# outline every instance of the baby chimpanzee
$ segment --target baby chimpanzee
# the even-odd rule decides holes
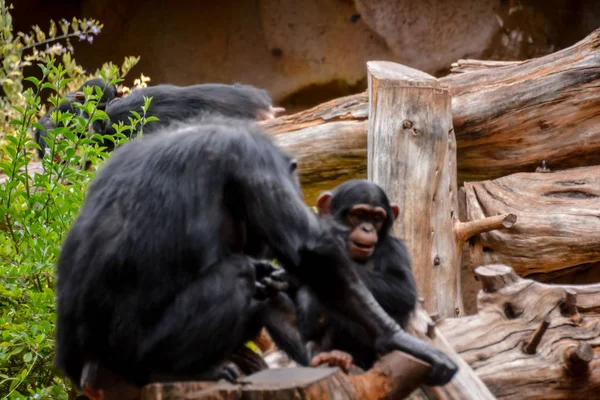
[[[343,225],[348,230],[341,230],[339,234],[347,243],[348,252],[358,265],[357,273],[383,309],[404,329],[416,304],[417,294],[415,279],[412,273],[410,256],[404,243],[391,235],[392,226],[399,213],[398,206],[390,203],[385,193],[378,185],[366,180],[350,180],[335,188],[332,192],[325,192],[317,199],[317,207],[320,215],[327,215]],[[347,370],[353,360],[358,367],[369,369],[378,357],[363,328],[351,321],[326,312],[319,302],[307,287],[302,287],[297,294],[299,312],[300,328],[306,340],[310,342],[313,354],[313,365],[327,363],[336,364]],[[346,357],[341,352],[331,350],[340,350],[351,355]]]

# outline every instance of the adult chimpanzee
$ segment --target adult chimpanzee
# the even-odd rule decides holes
[[[398,348],[430,363],[429,385],[446,384],[458,369],[453,361],[439,350],[403,331],[381,308],[350,266],[352,261],[334,233],[332,221],[318,219],[303,203],[293,159],[278,149],[254,122],[222,119],[180,128],[167,134],[151,135],[126,143],[102,166],[89,188],[83,205],[64,242],[57,265],[57,309],[55,365],[75,383],[79,383],[85,365],[99,365],[138,385],[169,376],[179,379],[213,379],[227,376],[222,364],[254,333],[266,305],[256,298],[256,266],[262,263],[254,258],[268,248],[289,272],[311,288],[327,310],[346,316],[364,327],[369,342],[382,354]]]
[[[282,108],[272,106],[272,100],[266,90],[243,84],[200,84],[182,87],[168,84],[162,84],[143,88],[135,89],[129,95],[110,104],[106,111],[110,120],[97,121],[94,125],[94,130],[104,135],[111,135],[116,132],[112,125],[121,122],[127,124],[133,110],[142,115],[142,107],[144,103],[144,96],[152,99],[146,115],[157,117],[158,121],[149,122],[142,128],[145,134],[152,133],[176,122],[193,120],[205,114],[216,114],[236,118],[259,120],[274,118],[275,114],[286,111]],[[113,145],[106,140],[105,145],[112,151]],[[124,132],[124,134],[135,136],[137,132],[137,128],[134,132]]]
[[[111,101],[122,96],[122,92],[117,89],[115,85],[107,85],[103,78],[94,78],[87,81],[78,89],[74,92],[66,94],[65,101],[63,101],[57,106],[59,112],[64,113],[68,112],[74,115],[82,115],[85,113],[73,105],[74,101],[83,104],[85,101],[85,96],[83,90],[86,87],[98,87],[103,90],[101,98],[97,102],[97,109],[104,110]],[[48,146],[46,142],[43,138],[48,136],[47,131],[51,129],[55,129],[57,126],[51,115],[56,109],[53,106],[44,117],[40,118],[38,122],[42,125],[43,129],[37,128],[34,129],[34,140],[41,147],[38,150],[38,155],[41,159],[44,156]]]
[[[366,180],[355,179],[343,183],[330,192],[325,192],[318,198],[317,207],[320,215],[328,215],[349,229],[339,233],[346,243],[348,253],[358,265],[357,272],[359,276],[381,306],[401,327],[405,328],[411,313],[415,308],[417,296],[416,284],[412,273],[410,256],[404,243],[391,235],[392,225],[398,214],[398,207],[390,202],[384,191],[376,184]],[[351,355],[355,364],[364,369],[370,368],[377,358],[378,354],[364,329],[353,321],[337,318],[335,314],[329,315],[308,288],[304,287],[298,291],[297,298],[299,309],[300,328],[306,341],[311,342],[313,355],[313,365],[324,363],[339,363],[338,357],[341,353],[337,351],[330,355],[327,351],[340,350]],[[342,363],[347,367],[352,360],[348,357],[342,357]]]

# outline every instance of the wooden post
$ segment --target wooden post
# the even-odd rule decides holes
[[[406,241],[413,263],[413,270],[417,283],[419,295],[425,299],[425,309],[442,317],[457,317],[463,314],[460,271],[463,242],[478,234],[492,230],[510,228],[516,221],[516,214],[497,215],[464,223],[459,222],[457,187],[456,142],[452,126],[451,99],[448,90],[442,87],[437,79],[420,71],[392,62],[367,62],[369,85],[368,169],[368,178],[381,186],[387,193],[390,199],[398,204],[401,212],[394,226],[394,233]]]
[[[463,308],[457,269],[453,267],[454,240],[450,210],[444,215],[437,215],[441,208],[453,208],[452,187],[446,170],[449,133],[452,128],[451,103],[449,92],[441,87],[437,79],[420,71],[392,62],[367,62],[369,91],[368,161],[368,179],[380,185],[400,208],[400,214],[394,226],[394,233],[406,241],[413,261],[413,271],[416,277],[419,295],[425,299],[426,311],[438,313],[442,317],[451,317],[461,313]],[[442,183],[451,186],[443,194],[438,192]]]

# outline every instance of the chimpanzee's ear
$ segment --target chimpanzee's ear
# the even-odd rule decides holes
[[[316,206],[318,210],[319,215],[329,214],[330,212],[330,207],[331,203],[332,193],[328,191],[324,192],[318,197]]]
[[[75,101],[76,101],[83,104],[85,101],[85,95],[83,92],[79,91],[77,92],[75,92],[73,96],[74,100]]]
[[[393,213],[394,217],[394,221],[396,220],[399,214],[399,208],[397,204],[393,203],[392,202],[391,206]]]

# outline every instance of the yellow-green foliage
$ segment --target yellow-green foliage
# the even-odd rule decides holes
[[[53,113],[53,118],[67,126],[48,131],[51,154],[43,159],[44,172],[33,175],[28,174],[27,166],[36,156],[32,130],[45,109],[40,100],[40,91],[53,92],[49,100],[55,106],[67,92],[71,92],[92,76],[101,76],[113,83],[119,83],[138,61],[137,57],[127,57],[120,67],[107,63],[90,75],[75,62],[70,40],[85,40],[91,43],[103,26],[97,21],[81,19],[52,22],[48,33],[34,26],[29,33],[13,33],[10,7],[0,0],[0,58],[0,83],[4,92],[0,99],[0,170],[7,175],[6,183],[0,186],[0,399],[63,399],[74,398],[70,384],[57,375],[52,367],[54,344],[55,301],[54,294],[54,268],[63,238],[81,205],[86,188],[94,173],[81,167],[90,161],[97,169],[108,156],[97,135],[91,136],[89,126],[94,120],[107,118],[105,112],[95,109],[102,92],[85,88],[86,102],[79,107],[90,115],[90,120],[67,113]],[[132,115],[130,126],[121,126],[114,137],[104,139],[120,142],[127,139],[121,132],[151,119],[145,115],[150,99],[146,99],[143,115]],[[38,65],[43,74],[24,78],[22,69],[29,65]],[[134,82],[139,86],[145,85],[149,78],[142,76]],[[65,140],[54,140],[59,133]],[[62,163],[54,161],[57,155]]]

